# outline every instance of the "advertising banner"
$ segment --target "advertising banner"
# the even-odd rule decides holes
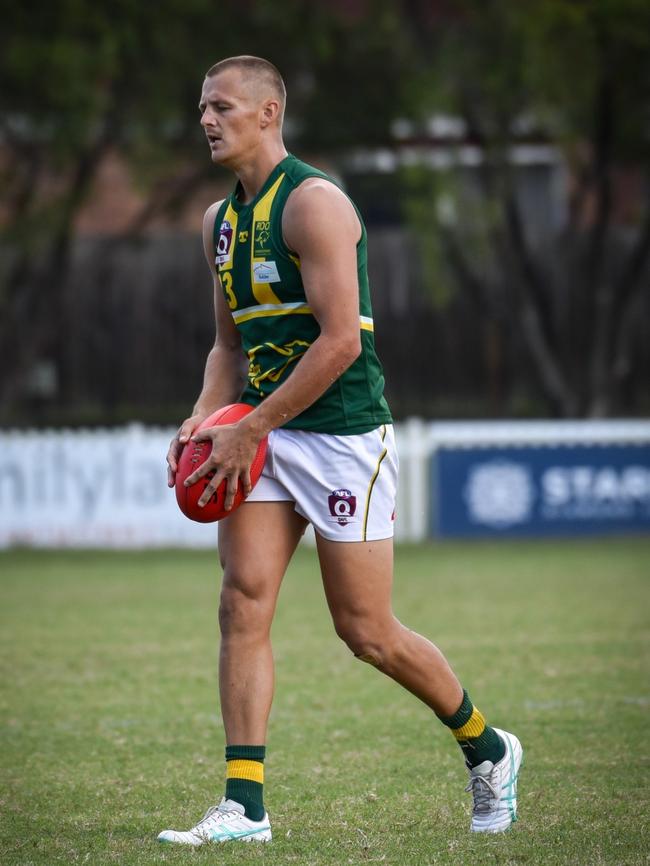
[[[593,446],[581,445],[558,445],[542,447],[501,447],[439,448],[431,460],[432,484],[431,531],[437,537],[500,536],[543,536],[576,535],[650,531],[650,445]]]
[[[19,434],[0,434],[0,548],[15,545],[58,547],[80,547],[215,546],[217,529],[214,524],[200,524],[187,519],[177,507],[174,492],[167,487],[165,457],[173,431],[169,429],[149,429],[136,425],[116,430],[38,431]]]

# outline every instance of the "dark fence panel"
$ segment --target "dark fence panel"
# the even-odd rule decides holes
[[[63,296],[64,312],[61,321],[59,368],[48,378],[48,387],[34,387],[3,414],[5,425],[112,424],[137,419],[153,423],[173,423],[186,415],[200,389],[205,358],[214,338],[212,287],[199,236],[176,235],[151,237],[138,241],[87,238],[77,242],[71,273]],[[369,269],[373,295],[376,342],[386,371],[387,393],[397,419],[412,415],[435,418],[456,417],[545,416],[548,407],[539,397],[519,334],[512,325],[482,319],[466,296],[455,291],[443,306],[434,304],[414,239],[400,227],[377,227],[369,230]],[[636,329],[634,343],[639,377],[626,397],[629,414],[636,414],[646,390],[642,374],[650,369],[650,301],[644,296],[630,326]]]

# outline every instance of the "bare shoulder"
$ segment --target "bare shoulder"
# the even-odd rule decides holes
[[[222,199],[210,205],[206,210],[203,221],[203,230],[205,234],[206,229],[212,232],[216,216],[218,211],[225,199]]]
[[[304,180],[289,196],[283,212],[282,228],[285,241],[290,248],[297,250],[313,236],[320,236],[324,232],[328,234],[336,234],[343,233],[357,242],[361,235],[361,225],[355,209],[347,195],[333,183],[324,178],[315,177]]]

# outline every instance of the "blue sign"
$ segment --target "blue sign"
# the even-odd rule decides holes
[[[432,491],[431,528],[435,536],[548,536],[650,531],[650,445],[602,446],[559,446],[546,447],[440,448],[432,460]]]

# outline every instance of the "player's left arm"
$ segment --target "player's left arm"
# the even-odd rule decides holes
[[[195,434],[194,439],[212,438],[214,443],[213,455],[194,473],[193,480],[214,468],[215,473],[201,499],[207,501],[224,478],[228,479],[227,510],[232,502],[238,478],[245,482],[259,441],[272,430],[283,425],[313,404],[345,371],[361,352],[357,266],[357,244],[361,236],[361,224],[353,206],[345,194],[330,182],[319,179],[308,179],[289,195],[283,214],[283,232],[286,245],[300,256],[301,273],[307,301],[320,327],[320,334],[297,363],[288,379],[251,413],[236,424],[214,431]]]

